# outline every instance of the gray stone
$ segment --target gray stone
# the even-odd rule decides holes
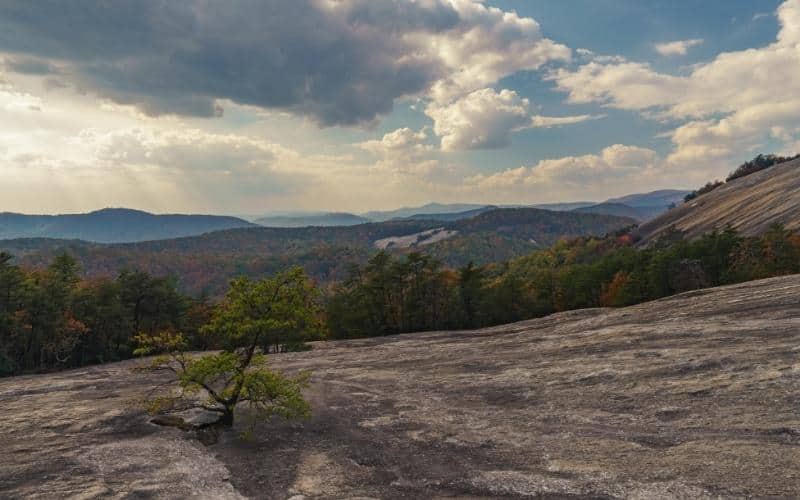
[[[161,375],[133,373],[134,360],[61,373],[0,380],[0,406],[5,410],[0,428],[0,498],[96,497],[213,498],[382,498],[593,497],[650,498],[794,497],[800,486],[800,275],[695,292],[627,308],[574,311],[529,321],[475,331],[426,333],[315,344],[313,351],[269,356],[274,367],[287,372],[314,371],[308,395],[314,416],[303,422],[274,421],[258,426],[250,441],[240,436],[247,427],[247,408],[238,411],[236,428],[220,432],[215,444],[203,446],[192,432],[152,425],[148,417],[125,403],[142,397]]]

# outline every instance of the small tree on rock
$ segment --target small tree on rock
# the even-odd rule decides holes
[[[221,414],[218,423],[227,426],[233,425],[235,408],[242,403],[248,403],[255,419],[265,419],[277,414],[286,418],[307,416],[310,409],[301,392],[307,386],[308,374],[291,377],[270,370],[260,347],[277,332],[293,332],[298,335],[318,329],[317,291],[300,268],[294,268],[273,278],[255,282],[245,278],[235,280],[225,298],[212,314],[211,320],[203,329],[204,333],[217,336],[224,348],[221,352],[213,354],[193,355],[186,353],[187,341],[181,334],[172,332],[138,335],[137,355],[157,354],[145,368],[151,370],[165,370],[174,373],[179,386],[177,394],[172,390],[164,394],[157,394],[147,400],[151,413],[175,408],[181,402]]]

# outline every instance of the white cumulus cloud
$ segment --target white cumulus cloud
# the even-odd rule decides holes
[[[493,149],[508,146],[512,132],[534,127],[549,127],[572,124],[592,119],[598,117],[587,115],[553,117],[536,115],[529,100],[519,96],[514,90],[504,89],[498,92],[490,88],[486,88],[474,91],[446,105],[431,103],[424,112],[434,121],[434,131],[441,139],[442,149],[446,151],[478,149]]]
[[[569,103],[599,103],[609,107],[640,112],[647,117],[683,122],[667,135],[671,137],[674,148],[668,159],[675,162],[713,161],[718,175],[729,169],[732,161],[752,152],[776,137],[770,133],[777,127],[790,131],[800,128],[800,46],[800,0],[786,0],[777,11],[780,29],[775,42],[760,48],[721,53],[711,61],[695,65],[689,75],[671,75],[656,71],[649,64],[632,62],[604,64],[593,61],[573,70],[564,68],[551,72],[549,78],[556,82],[557,88],[567,93]],[[786,144],[797,142],[799,138],[791,132],[780,135]]]
[[[681,40],[656,44],[654,47],[658,53],[664,56],[675,56],[686,55],[689,49],[696,46],[700,45],[705,41],[702,39],[690,39],[688,40]]]

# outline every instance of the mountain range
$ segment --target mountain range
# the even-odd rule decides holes
[[[286,213],[262,216],[251,222],[237,217],[209,215],[153,214],[143,211],[120,208],[108,208],[84,214],[42,215],[30,215],[14,213],[0,213],[0,240],[31,238],[75,239],[98,243],[126,243],[194,236],[215,231],[262,226],[280,228],[325,227],[341,227],[394,220],[420,220],[451,222],[470,218],[500,208],[533,208],[564,212],[571,211],[633,218],[637,222],[645,221],[677,204],[689,191],[668,190],[632,195],[601,203],[587,202],[554,203],[533,205],[486,205],[470,203],[447,204],[435,203],[386,211],[374,211],[358,214],[341,212],[319,213]]]
[[[450,214],[475,210],[482,209],[489,205],[484,204],[464,203],[451,204],[429,203],[424,205],[415,207],[403,207],[398,209],[386,211],[372,211],[361,214],[361,216],[374,222],[380,222],[389,220],[411,218],[421,214],[439,215],[444,214]]]
[[[214,231],[237,228],[256,227],[253,223],[235,217],[206,215],[184,215],[174,214],[158,215],[136,210],[116,208],[108,208],[84,214],[46,215],[29,215],[13,213],[0,213],[0,239],[36,238],[76,239],[101,243],[110,243],[133,242],[192,236]]]
[[[307,227],[312,226],[319,227],[342,226],[348,226],[372,222],[370,219],[350,213],[323,213],[321,214],[297,215],[289,215],[267,216],[256,219],[254,223],[266,227]]]
[[[33,238],[0,241],[0,249],[14,254],[21,264],[36,267],[46,265],[58,253],[66,251],[76,257],[88,276],[112,275],[125,268],[138,268],[159,276],[172,275],[178,278],[183,289],[193,293],[217,294],[226,288],[230,278],[243,274],[255,277],[269,275],[292,265],[299,265],[320,282],[328,283],[346,278],[350,264],[365,262],[380,246],[380,240],[401,238],[404,243],[384,246],[390,250],[398,252],[422,250],[451,266],[460,266],[472,262],[480,264],[510,259],[550,245],[561,239],[585,235],[602,235],[636,224],[633,219],[602,214],[559,212],[531,208],[497,208],[466,219],[447,221],[405,219],[362,224],[352,226],[284,228],[250,227],[218,231],[189,237],[120,244],[103,244],[73,240]]]
[[[329,213],[304,213],[278,214],[256,218],[253,222],[266,227],[347,226],[365,223],[407,219],[420,220],[451,221],[469,218],[497,208],[533,208],[563,212],[572,211],[629,217],[641,221],[647,220],[667,210],[672,206],[679,204],[689,191],[683,190],[661,190],[648,193],[638,193],[598,203],[589,201],[538,204],[530,205],[511,204],[493,205],[489,204],[461,203],[448,204],[434,203],[385,211],[371,211],[359,214],[337,212]]]

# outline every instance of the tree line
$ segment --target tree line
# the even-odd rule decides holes
[[[618,234],[600,238],[577,238],[508,262],[484,266],[468,265],[456,270],[446,268],[434,259],[422,254],[396,257],[384,252],[378,253],[364,266],[353,266],[349,279],[335,286],[327,301],[327,326],[331,338],[350,338],[427,330],[473,328],[507,323],[579,308],[626,306],[690,290],[800,272],[800,237],[775,225],[761,237],[742,237],[732,230],[712,233],[692,241],[685,241],[678,235],[668,236],[650,248],[637,249],[630,234]]]
[[[0,252],[0,375],[11,375],[26,372],[68,368],[129,358],[135,347],[132,340],[137,333],[173,329],[185,331],[198,347],[205,347],[198,328],[206,321],[209,305],[202,299],[192,299],[178,292],[174,279],[153,277],[140,271],[125,271],[113,279],[82,280],[80,270],[74,258],[67,254],[58,255],[44,270],[28,270],[15,265],[10,254]]]
[[[306,341],[327,338],[354,338],[430,330],[475,328],[506,323],[578,308],[630,305],[694,289],[800,272],[800,237],[776,225],[760,237],[744,237],[731,230],[708,234],[694,241],[683,240],[679,234],[668,235],[649,248],[638,249],[629,233],[622,232],[604,237],[583,237],[563,241],[518,259],[482,266],[470,264],[454,269],[445,266],[434,257],[420,253],[399,255],[379,251],[364,265],[351,265],[346,279],[323,290],[310,284],[304,274],[294,279],[313,287],[315,317],[287,326],[269,328],[257,336],[260,353],[304,349]],[[45,269],[25,269],[15,264],[11,255],[0,253],[0,375],[69,368],[130,358],[137,347],[136,337],[178,333],[187,350],[225,349],[225,339],[236,333],[207,327],[224,311],[225,301],[213,305],[205,298],[182,295],[174,279],[154,277],[141,271],[123,271],[114,278],[82,279],[76,260],[67,254],[57,255]],[[226,297],[247,297],[259,284],[244,278],[233,282]]]

